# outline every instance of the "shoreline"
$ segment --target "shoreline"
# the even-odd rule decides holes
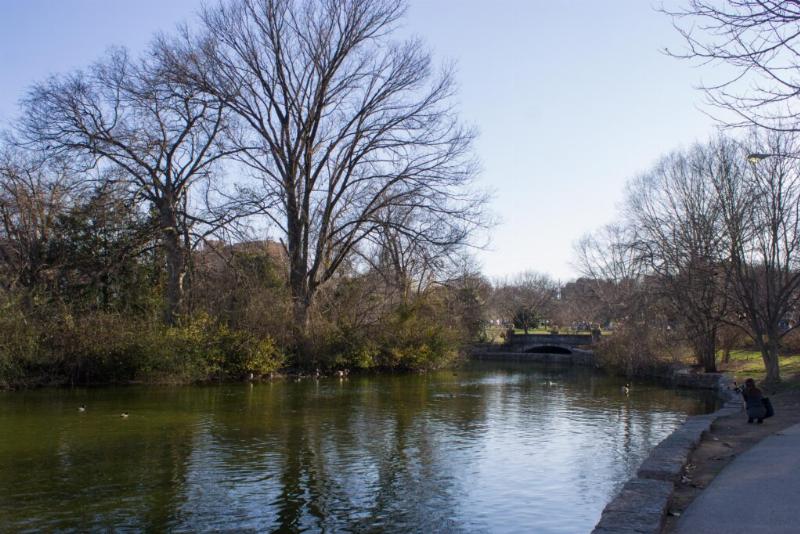
[[[633,533],[671,534],[676,528],[683,513],[721,471],[735,458],[781,430],[800,422],[800,391],[785,390],[769,393],[779,417],[761,425],[747,425],[742,413],[743,401],[733,389],[734,377],[725,373],[710,373],[696,372],[690,367],[671,364],[645,370],[637,374],[636,378],[655,380],[677,388],[714,390],[721,402],[721,407],[711,413],[689,417],[655,447],[642,463],[634,476],[627,480],[615,497],[606,505],[594,529],[592,534]],[[492,350],[472,354],[473,359],[491,359],[501,361],[527,361],[533,363],[558,363],[566,365],[592,366],[609,373],[615,372],[595,363],[592,352],[578,349],[573,351],[580,354],[537,354]]]
[[[691,457],[717,421],[739,414],[742,407],[741,398],[733,390],[734,379],[722,373],[698,373],[686,366],[669,365],[665,367],[649,369],[639,374],[637,378],[650,379],[666,383],[673,387],[691,389],[713,389],[723,405],[717,411],[702,415],[691,416],[658,444],[641,464],[635,475],[626,481],[618,493],[605,507],[592,533],[603,534],[631,532],[660,534],[665,528],[673,497],[682,481],[686,480],[685,471]],[[494,350],[490,351],[474,352],[471,357],[478,360],[487,359],[503,361],[528,361],[532,363],[559,363],[567,365],[591,366],[609,372],[614,372],[597,364],[591,351],[577,349],[571,354],[536,354]]]
[[[732,390],[733,379],[721,373],[691,373],[688,368],[673,370],[672,381],[674,386],[698,389],[715,389],[723,404],[721,408],[709,414],[690,417],[654,448],[638,469],[636,475],[627,481],[615,497],[605,507],[592,533],[603,534],[625,532],[660,533],[664,527],[668,510],[677,486],[681,481],[692,454],[700,444],[703,436],[711,430],[712,425],[720,419],[738,414],[743,402]]]
[[[742,403],[730,388],[734,380],[723,374],[692,373],[689,367],[672,367],[668,374],[663,367],[660,372],[642,373],[639,378],[655,380],[680,388],[695,389],[714,389],[723,402],[722,408],[708,414],[691,416],[653,449],[632,478],[626,481],[617,495],[604,508],[600,518],[592,532],[602,534],[612,532],[662,532],[673,495],[691,455],[717,419],[738,413]],[[444,368],[455,369],[466,360],[479,360],[511,361],[593,367],[607,373],[613,372],[596,364],[592,351],[574,349],[572,354],[536,353],[524,353],[508,351],[467,352],[465,359]],[[250,384],[277,381],[293,381],[334,378],[334,374],[299,373],[295,372],[272,373],[268,376],[220,381],[203,381],[192,385],[216,385],[224,383]],[[187,384],[163,382],[142,382],[80,385],[42,385],[27,389],[89,387],[124,387],[141,385],[182,386]],[[353,375],[394,374],[418,374],[425,371],[390,369],[374,370],[354,370]]]
[[[800,390],[791,386],[769,394],[776,412],[776,416],[766,420],[763,425],[746,424],[746,416],[743,411],[716,419],[709,432],[704,434],[700,444],[692,452],[680,481],[675,485],[662,533],[667,534],[675,532],[687,510],[697,498],[701,498],[704,492],[718,475],[722,475],[729,465],[736,459],[771,436],[780,435],[786,429],[800,423]],[[733,507],[731,513],[737,512]]]

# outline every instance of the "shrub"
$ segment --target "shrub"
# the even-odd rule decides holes
[[[800,354],[800,329],[796,329],[787,333],[781,340],[781,348],[785,354]]]
[[[595,351],[599,362],[602,366],[628,376],[632,376],[646,372],[656,372],[661,368],[677,363],[685,352],[685,348],[672,332],[664,328],[625,324],[617,328],[613,335],[603,336],[596,346]]]
[[[39,332],[31,322],[27,321],[23,315],[9,306],[4,306],[0,311],[0,388],[6,388],[26,382],[28,377],[28,369],[34,366],[39,358]]]
[[[257,376],[265,376],[278,370],[285,364],[285,357],[270,337],[260,339],[243,331],[233,331],[221,325],[213,335],[215,347],[212,353],[219,356],[218,366],[223,376],[227,378],[241,379],[250,375]]]
[[[458,357],[462,334],[429,316],[425,305],[401,305],[389,319],[381,335],[378,359],[380,367],[396,367],[412,370],[428,370],[442,367],[454,361]]]
[[[260,338],[246,332],[234,330],[217,324],[207,316],[199,315],[173,327],[163,326],[158,319],[133,318],[107,313],[96,312],[77,317],[64,313],[36,320],[12,313],[3,314],[0,320],[0,387],[22,387],[46,384],[76,384],[125,383],[137,381],[164,383],[189,383],[217,379],[240,379],[249,375],[262,376],[278,370],[286,360],[271,338]]]
[[[350,326],[341,326],[329,325],[328,329],[322,329],[315,331],[314,353],[318,355],[319,362],[325,367],[336,369],[342,368],[371,369],[378,365],[377,357],[380,351],[379,343],[370,335],[371,328],[357,328]]]
[[[330,322],[318,317],[314,319],[311,351],[315,357],[311,364],[326,369],[350,368],[357,369],[380,369],[425,370],[438,368],[453,362],[459,355],[459,350],[465,337],[463,332],[443,321],[440,309],[421,301],[396,305],[368,324],[354,324],[350,321]]]

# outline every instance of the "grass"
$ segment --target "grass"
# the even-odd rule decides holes
[[[747,350],[735,350],[731,352],[730,362],[726,364],[722,363],[719,366],[722,371],[732,376],[738,382],[742,382],[747,378],[752,378],[759,382],[763,380],[766,374],[762,358],[760,352]],[[795,387],[800,388],[800,354],[792,354],[794,355],[781,356],[779,362],[781,377],[783,381],[791,383]]]
[[[550,334],[550,330],[547,328],[528,328],[528,334]],[[515,334],[525,334],[524,329],[516,328],[514,329]]]

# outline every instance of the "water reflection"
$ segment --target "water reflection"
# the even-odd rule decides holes
[[[636,384],[628,397],[620,391],[621,381],[579,369],[484,363],[433,375],[395,376],[189,388],[137,388],[4,393],[0,402],[0,530],[82,529],[217,530],[362,532],[401,531],[581,532],[591,530],[602,508],[650,450],[689,414],[713,410],[714,399],[696,392],[666,390],[654,385]],[[76,412],[82,402],[89,406],[86,414]],[[123,410],[131,413],[128,419],[118,417]]]

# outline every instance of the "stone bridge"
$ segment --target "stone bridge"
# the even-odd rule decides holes
[[[595,341],[595,337],[589,334],[514,334],[507,339],[506,346],[511,352],[526,353],[540,353],[571,354],[577,349],[582,349],[587,348]]]
[[[487,345],[474,347],[472,356],[477,359],[509,359],[523,361],[571,363],[581,365],[594,365],[594,356],[591,350],[591,344],[597,339],[589,334],[515,334],[510,336],[503,345]]]

